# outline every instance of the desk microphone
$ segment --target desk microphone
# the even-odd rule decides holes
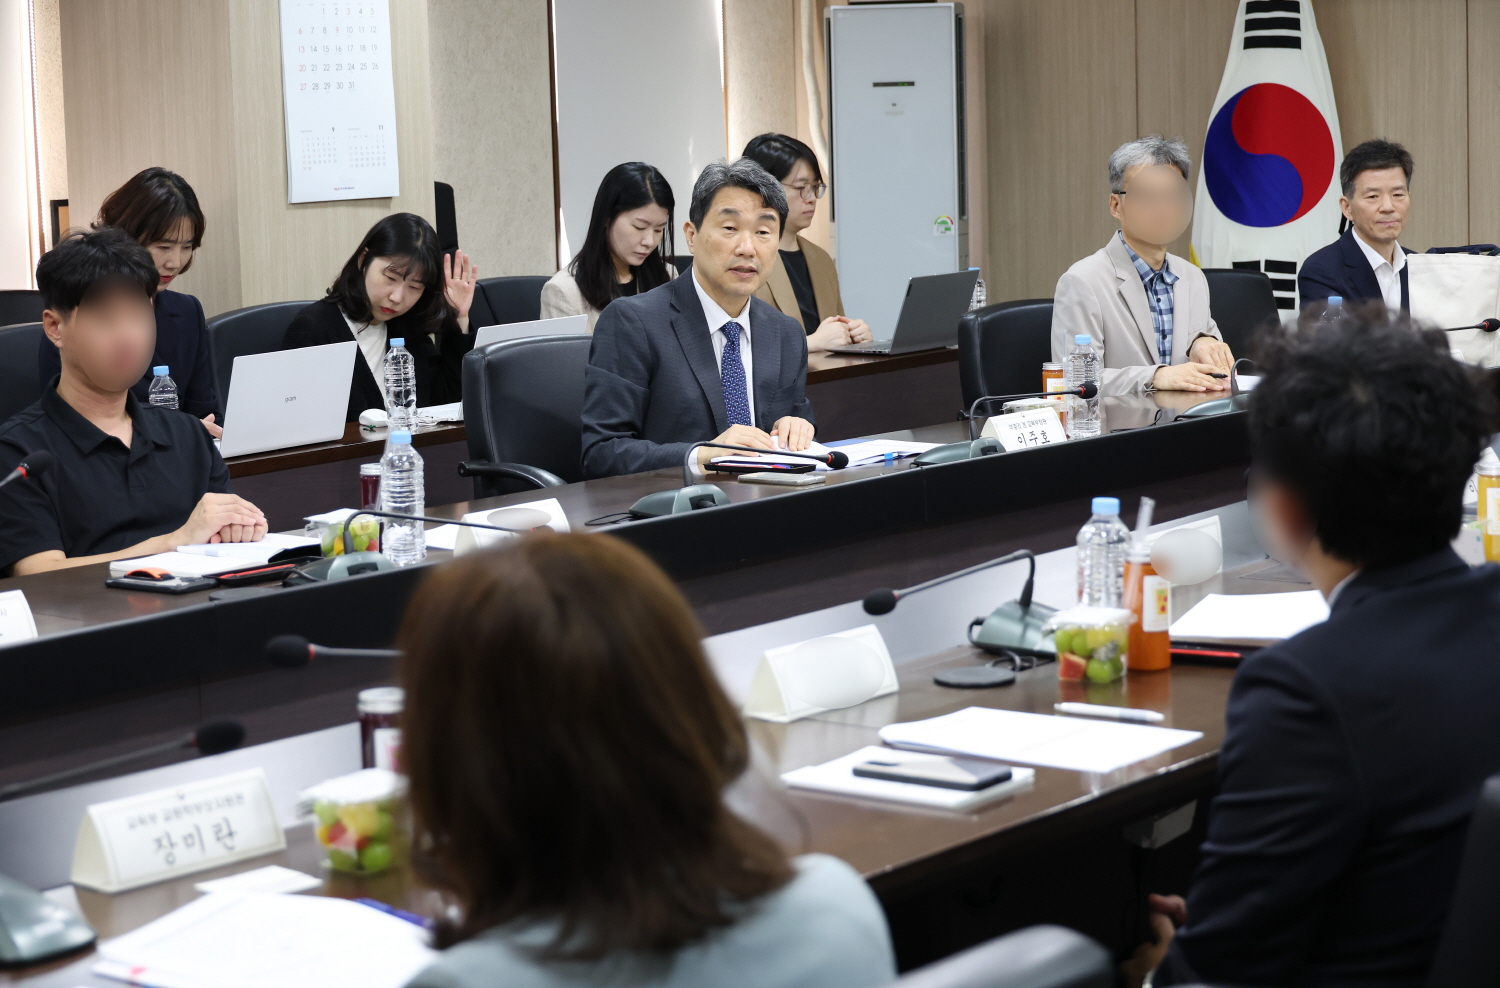
[[[318,658],[345,658],[386,660],[399,659],[402,654],[399,650],[383,649],[338,648],[312,644],[303,636],[292,634],[283,634],[271,638],[265,645],[264,656],[271,665],[284,668],[294,668],[307,665]]]
[[[1019,598],[1005,603],[985,617],[978,617],[969,623],[968,638],[972,644],[988,652],[1055,659],[1055,651],[1044,646],[1042,627],[1056,609],[1032,600],[1035,575],[1035,559],[1032,551],[1023,549],[901,590],[881,589],[872,592],[863,599],[863,607],[867,614],[880,615],[891,612],[903,598],[962,578],[981,571],[1025,559],[1031,567]],[[969,688],[1004,685],[1014,680],[1013,671],[985,665],[943,671],[934,678],[940,685]]]
[[[0,480],[0,488],[20,478],[25,478],[34,481],[47,472],[54,463],[55,458],[49,450],[37,450],[26,455],[22,460],[10,473]]]
[[[978,439],[974,424],[977,418],[977,408],[982,404],[998,401],[1008,401],[1035,398],[1049,398],[1061,396],[1077,396],[1085,400],[1090,400],[1098,396],[1098,386],[1093,382],[1085,382],[1078,387],[1049,392],[1045,391],[1001,396],[984,396],[977,399],[971,404],[966,412],[960,412],[958,418],[969,423],[970,440]]]
[[[694,483],[693,466],[696,450],[707,447],[763,455],[799,458],[827,464],[831,469],[843,469],[849,465],[848,455],[838,450],[830,450],[825,453],[810,453],[781,450],[770,451],[714,441],[691,443],[683,456],[683,487],[679,490],[657,492],[638,499],[628,511],[632,518],[650,518],[727,504],[729,498],[716,484]]]
[[[236,720],[219,720],[207,723],[178,739],[124,754],[113,756],[84,765],[0,788],[0,802],[51,788],[60,783],[108,769],[179,750],[195,749],[199,755],[213,755],[236,749],[244,742],[245,728]]]
[[[1492,318],[1485,319],[1474,325],[1451,328],[1440,330],[1443,332],[1453,332],[1477,329],[1481,330],[1486,333],[1495,333],[1500,330],[1500,318]]]

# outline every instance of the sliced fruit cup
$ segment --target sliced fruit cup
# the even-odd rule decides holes
[[[352,512],[342,511],[306,518],[306,532],[309,537],[319,539],[323,557],[344,555],[343,533],[344,519]],[[349,528],[353,551],[380,551],[380,520],[370,515],[360,515],[354,519]]]
[[[1086,681],[1092,683],[1109,683],[1121,679],[1125,673],[1128,655],[1130,624],[1136,619],[1131,611],[1123,609],[1080,606],[1056,613],[1047,624],[1052,631],[1057,654],[1058,678],[1064,681]]]
[[[330,870],[358,875],[375,875],[407,859],[410,842],[404,803],[404,780],[385,769],[368,769],[321,783],[302,794],[303,807],[314,817],[317,840],[324,853],[324,863]]]

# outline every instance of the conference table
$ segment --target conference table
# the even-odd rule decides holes
[[[1231,670],[1187,667],[1064,696],[1052,665],[1021,673],[1014,688],[960,693],[931,684],[933,669],[976,661],[963,635],[969,619],[1016,595],[1020,576],[1007,566],[910,599],[876,623],[886,635],[903,685],[899,694],[789,725],[750,721],[758,768],[733,794],[736,805],[793,851],[818,850],[843,856],[869,878],[891,918],[903,967],[1029,922],[1062,920],[1123,951],[1138,938],[1142,917],[1126,907],[1143,887],[1181,889],[1193,864],[1195,836],[1147,853],[1120,837],[1125,827],[1209,797]],[[1181,608],[1206,589],[1264,592],[1281,587],[1250,572],[1268,565],[1253,544],[1231,558],[1230,543],[1252,543],[1243,519],[1243,473],[1248,458],[1242,413],[1178,418],[1194,403],[1179,395],[1105,400],[1106,436],[923,468],[908,462],[832,472],[825,484],[801,491],[721,481],[731,504],[705,511],[598,527],[638,545],[674,576],[706,628],[708,650],[733,696],[743,690],[755,657],[768,647],[867,622],[853,603],[878,586],[903,587],[1024,547],[1041,554],[1037,600],[1062,605],[1072,600],[1072,540],[1094,494],[1118,495],[1129,511],[1141,493],[1157,498],[1160,523],[1216,512],[1225,517],[1226,572],[1201,588],[1177,588]],[[260,649],[271,634],[291,631],[329,645],[386,646],[423,566],[307,587],[180,597],[105,590],[101,566],[0,581],[0,590],[24,589],[42,637],[1,650],[17,687],[0,695],[0,783],[31,777],[174,737],[203,720],[231,715],[246,725],[252,747],[211,759],[152,767],[129,784],[247,758],[327,765],[307,755],[307,745],[344,745],[352,769],[358,756],[347,735],[358,689],[391,681],[384,663],[336,660],[293,671],[267,668]],[[1200,740],[1105,779],[1039,769],[1033,787],[977,814],[949,816],[786,791],[775,775],[873,743],[879,724],[925,717],[977,703],[1045,713],[1058,697],[1153,707],[1168,715],[1168,725],[1204,732]],[[0,804],[0,832],[34,832],[39,818],[69,807],[50,827],[52,852],[0,841],[0,871],[44,887],[62,884],[80,803],[123,783],[113,779]],[[680,471],[666,470],[432,509],[443,518],[556,496],[575,531],[619,513],[642,495],[681,485]],[[134,926],[190,897],[195,877],[114,896],[78,895],[87,915],[107,935]],[[88,984],[87,967],[76,961],[24,976],[28,984]],[[900,432],[892,437],[934,442],[965,439],[968,427],[952,423]],[[285,862],[311,868],[313,849],[294,829]],[[394,878],[366,891],[419,897]]]

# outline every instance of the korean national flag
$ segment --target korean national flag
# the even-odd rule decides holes
[[[1338,168],[1342,145],[1329,72],[1310,0],[1240,0],[1230,51],[1208,126],[1198,180],[1191,258],[1203,268],[1233,267],[1264,271],[1270,278],[1283,317],[1293,317],[1297,309],[1296,274],[1307,255],[1339,238],[1340,228]]]

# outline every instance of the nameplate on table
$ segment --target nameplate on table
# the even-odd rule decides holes
[[[528,503],[464,514],[462,521],[516,530],[512,532],[456,526],[453,550],[458,555],[495,545],[517,533],[546,530],[567,534],[571,529],[558,498],[550,498]]]
[[[989,417],[981,435],[999,440],[1004,449],[1009,452],[1065,442],[1067,437],[1055,408],[1035,408]]]
[[[0,647],[38,637],[33,616],[23,591],[18,589],[0,593]]]
[[[71,879],[74,884],[109,894],[283,850],[286,845],[263,770],[257,768],[139,795],[91,805],[86,811],[76,840]]]
[[[897,691],[898,682],[890,654],[877,627],[866,625],[854,629],[767,650],[763,654],[752,679],[743,712],[747,716],[774,722],[786,723],[828,711],[846,708]]]

